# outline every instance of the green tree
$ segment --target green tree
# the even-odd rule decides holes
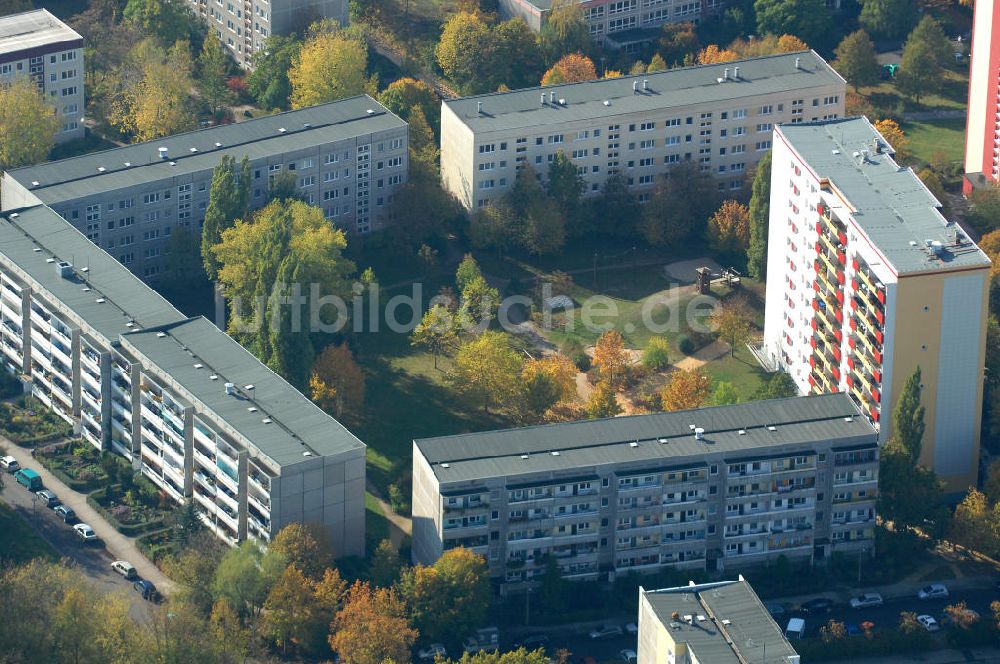
[[[877,84],[879,80],[880,69],[874,44],[868,35],[864,30],[858,30],[845,37],[835,50],[836,58],[833,65],[837,72],[841,74],[856,91],[861,87],[865,87]]]
[[[431,567],[416,566],[405,571],[400,582],[401,593],[406,600],[413,623],[424,637],[432,641],[452,641],[456,635],[467,634],[481,625],[487,614],[492,594],[486,562],[482,557],[462,547],[447,550]]]
[[[246,620],[256,619],[263,607],[272,586],[284,571],[286,565],[280,554],[263,554],[254,542],[248,540],[226,552],[216,570],[212,585],[212,591],[217,600],[223,599]]]
[[[484,85],[485,72],[484,65],[488,66],[491,62],[490,54],[493,48],[493,34],[489,27],[478,14],[459,12],[445,23],[440,39],[435,49],[436,59],[446,77],[464,93],[471,94],[488,90]]]
[[[1000,523],[994,523],[994,513],[1000,514],[996,509],[992,509],[986,495],[971,486],[966,496],[956,509],[950,527],[949,535],[951,540],[972,550],[991,556],[1000,551]]]
[[[952,49],[949,41],[939,23],[929,16],[924,16],[908,37],[903,51],[899,71],[896,76],[896,86],[904,94],[912,98],[918,103],[923,96],[940,90],[944,79],[944,67],[951,55]]]
[[[485,278],[479,277],[469,282],[461,293],[461,303],[457,319],[459,326],[467,329],[471,327],[486,327],[496,315],[500,301],[499,291],[489,285]]]
[[[661,371],[671,364],[669,358],[670,353],[669,348],[669,343],[664,337],[651,337],[643,351],[642,358],[642,364],[648,368],[657,371]]]
[[[147,34],[154,35],[163,47],[170,47],[178,41],[191,39],[192,33],[193,16],[183,0],[128,0],[125,6],[123,14],[125,20],[138,26]]]
[[[295,171],[283,170],[276,175],[270,178],[268,193],[268,200],[288,201],[294,199],[305,201],[305,195],[299,187],[297,177]]]
[[[585,183],[576,166],[566,155],[563,151],[559,151],[550,163],[548,171],[547,193],[555,202],[558,207],[557,213],[562,213],[569,222],[576,221],[581,197],[585,187]]]
[[[214,32],[210,30],[204,40],[202,50],[197,61],[199,74],[198,87],[203,99],[214,113],[218,113],[222,107],[232,102],[234,96],[227,85],[228,78],[232,63],[226,49]]]
[[[947,510],[942,511],[943,493],[940,483],[932,470],[915,464],[908,448],[894,435],[882,448],[880,455],[878,494],[878,513],[882,518],[903,525],[920,525],[927,519],[939,519],[943,522],[947,520]]]
[[[44,161],[54,144],[55,135],[59,128],[59,119],[38,89],[37,85],[25,77],[16,79],[8,84],[0,84],[0,171],[37,163]]]
[[[831,12],[822,0],[755,0],[754,5],[758,34],[793,35],[814,46],[827,43],[830,36],[835,33]]]
[[[860,25],[870,33],[884,39],[899,39],[906,35],[913,26],[918,13],[915,0],[861,0],[862,8],[859,18]]]
[[[918,463],[921,455],[923,436],[925,432],[925,409],[921,402],[921,370],[919,365],[905,382],[892,413],[892,435],[897,438],[909,454],[912,463]]]
[[[630,189],[624,177],[620,174],[609,176],[602,186],[601,195],[591,204],[587,205],[590,220],[585,230],[582,223],[570,228],[571,234],[582,235],[586,229],[598,235],[626,239],[634,237],[636,228],[636,220],[640,220],[643,209],[636,196]]]
[[[231,227],[236,221],[246,215],[250,197],[250,167],[249,160],[245,155],[238,168],[234,158],[226,154],[214,169],[209,194],[209,200],[202,228],[201,249],[202,261],[205,273],[209,280],[214,281],[218,278],[219,264],[214,252],[214,247],[220,242],[223,231]]]
[[[367,92],[373,92],[372,81],[367,78],[367,48],[363,42],[337,30],[320,30],[311,35],[303,44],[298,53],[294,55],[288,77],[291,87],[291,103],[293,108],[300,108],[337,100]]]
[[[382,539],[371,558],[369,573],[372,583],[378,587],[389,587],[396,583],[403,569],[403,562],[398,552],[389,539]]]
[[[711,397],[711,404],[715,406],[728,405],[738,403],[739,397],[734,385],[730,382],[726,381],[719,381]]]
[[[595,387],[586,405],[586,410],[587,414],[590,419],[597,419],[609,417],[613,417],[621,413],[621,407],[617,400],[617,396],[616,391],[612,384],[609,380],[600,380]]]
[[[177,226],[173,230],[166,244],[165,250],[166,276],[172,288],[185,288],[202,281],[204,277],[202,262],[200,258],[200,240],[187,226]]]
[[[12,14],[25,12],[33,9],[33,4],[28,0],[2,0],[0,3],[0,16],[6,16]]]
[[[469,232],[470,240],[473,246],[480,249],[495,249],[499,255],[515,246],[520,232],[521,223],[513,209],[505,199],[491,201],[485,206],[475,210],[470,221]]]
[[[462,344],[457,351],[452,370],[448,373],[448,379],[456,391],[474,405],[482,407],[487,412],[491,409],[517,410],[524,392],[520,380],[524,362],[521,355],[511,347],[509,337],[504,333],[487,330],[480,335]]]
[[[476,279],[484,277],[478,263],[472,255],[472,254],[466,253],[458,267],[456,272],[455,281],[456,290],[460,293],[464,291],[469,284]]]
[[[447,353],[454,348],[458,340],[457,324],[454,313],[442,304],[436,304],[425,312],[420,323],[414,328],[410,338],[411,345],[422,347],[432,354],[435,369],[437,369],[439,356]]]
[[[763,280],[766,275],[770,185],[772,152],[768,151],[758,164],[756,168],[749,208],[750,216],[750,238],[747,253],[747,262],[748,272],[753,279]]]
[[[766,380],[764,384],[753,393],[751,400],[755,401],[784,398],[795,396],[799,393],[794,381],[788,374],[779,371],[773,374]]]
[[[671,167],[657,182],[650,201],[643,207],[640,231],[647,242],[658,247],[675,246],[679,243],[704,236],[708,219],[717,208],[718,192],[714,177],[702,172],[696,161],[685,161]]]
[[[301,48],[301,42],[293,35],[272,35],[267,38],[264,48],[255,52],[252,58],[253,68],[247,78],[247,89],[261,107],[268,110],[275,109],[285,110],[290,106],[291,86],[288,77],[288,73]]]
[[[513,89],[518,89],[533,86],[541,74],[539,47],[536,37],[523,18],[519,17],[496,24],[492,30],[494,50],[490,55],[494,64],[490,89],[498,89],[501,85]]]
[[[565,55],[572,53],[589,53],[593,51],[594,45],[581,5],[574,0],[554,0],[539,34],[539,45],[545,65],[550,67]]]
[[[565,650],[555,652],[556,660],[551,659],[546,653],[544,649],[538,649],[534,651],[529,651],[523,647],[515,650],[505,652],[493,651],[481,651],[474,654],[465,653],[459,660],[443,660],[441,664],[547,664],[552,661],[565,663],[568,659],[568,654]],[[543,588],[545,583],[543,578]],[[564,656],[559,655],[564,652]]]
[[[215,553],[214,543],[203,539],[214,535],[202,534],[192,542],[190,542],[176,554],[168,557],[164,564],[164,570],[177,585],[176,593],[181,601],[203,615],[207,615],[212,610],[214,600],[212,584],[221,556]]]
[[[379,96],[380,103],[404,120],[409,121],[412,110],[418,107],[422,110],[426,121],[433,127],[440,127],[440,108],[441,104],[434,90],[424,81],[409,77],[403,77],[392,82]]]

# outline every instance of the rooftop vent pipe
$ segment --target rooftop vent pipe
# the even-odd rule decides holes
[[[801,58],[796,56],[795,61],[795,68],[797,69],[801,69]]]
[[[158,155],[161,160],[166,160],[168,157],[168,148],[164,146],[158,148]]]
[[[226,395],[232,396],[236,396],[236,389],[235,384],[231,382],[227,382],[225,385],[225,391]]]
[[[633,81],[633,91],[634,93],[638,93],[638,87],[639,83],[636,79],[636,81]]]
[[[741,67],[737,66],[734,69],[734,78],[738,80],[740,79],[740,68]]]
[[[730,71],[728,67],[724,69],[724,74],[723,79],[725,80],[729,80],[729,73]]]
[[[478,113],[482,114],[483,112],[483,102],[479,101],[478,103],[477,101],[477,109]]]
[[[698,427],[694,429],[695,439],[697,440],[701,440],[704,438],[704,434],[705,432],[704,428]]]
[[[643,91],[647,91],[648,89],[648,79],[643,79],[642,86]]]

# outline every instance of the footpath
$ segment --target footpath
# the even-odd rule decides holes
[[[87,503],[86,496],[69,488],[33,458],[29,450],[18,446],[0,435],[0,445],[6,446],[7,454],[14,457],[22,467],[28,467],[39,473],[45,487],[54,491],[61,501],[73,509],[80,521],[89,524],[98,536],[113,560],[125,560],[133,564],[140,577],[152,581],[159,591],[166,595],[173,589],[174,583],[140,552],[133,539],[122,534],[116,530],[93,508]]]

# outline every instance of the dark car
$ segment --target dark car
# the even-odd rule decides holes
[[[830,612],[834,605],[832,600],[825,598],[814,598],[816,599],[809,600],[801,604],[800,610],[808,614],[813,614],[823,612]]]
[[[153,602],[157,602],[159,599],[159,593],[153,583],[145,579],[141,579],[134,582],[133,586],[143,599]]]
[[[533,633],[525,636],[517,641],[515,645],[516,648],[524,647],[526,650],[532,651],[547,645],[549,641],[549,635],[542,633]]]
[[[76,515],[73,509],[63,504],[64,505],[59,505],[54,508],[54,512],[66,523],[74,523],[76,519]]]

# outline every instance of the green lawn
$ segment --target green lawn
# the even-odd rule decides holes
[[[385,539],[389,538],[389,530],[390,526],[389,522],[381,510],[374,496],[370,493],[366,493],[365,499],[366,515],[366,553],[369,555],[374,552],[380,542]]]
[[[870,98],[870,102],[878,109],[893,110],[901,102],[905,103],[908,111],[944,110],[965,109],[968,102],[968,70],[964,69],[946,69],[940,92],[922,97],[919,104],[908,100],[899,93],[894,82],[890,81],[883,81],[879,85],[869,88],[863,88],[862,93]]]
[[[939,152],[943,154],[949,162],[959,162],[963,159],[965,140],[965,129],[966,121],[962,119],[941,119],[937,120],[906,122],[902,124],[901,128],[909,141],[908,150],[914,160],[923,164],[929,162],[934,154]]]
[[[741,401],[750,399],[754,392],[764,384],[767,375],[746,349],[740,349],[734,357],[726,356],[705,365],[706,372],[711,376],[714,385],[720,382],[728,382],[732,383]]]
[[[0,558],[0,563],[23,564],[35,558],[44,558],[52,561],[59,559],[55,552],[9,505],[0,500]],[[13,479],[8,477],[4,480],[12,483]]]

